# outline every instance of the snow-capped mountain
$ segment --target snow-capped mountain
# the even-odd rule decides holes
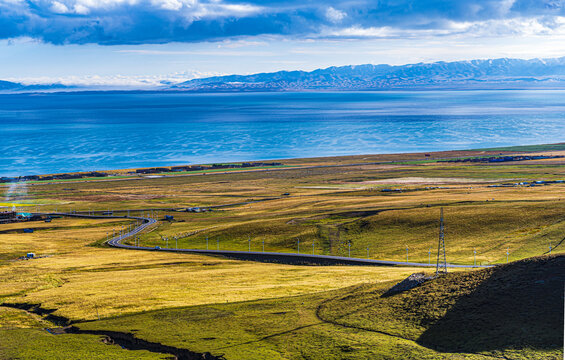
[[[565,88],[565,57],[560,58],[523,60],[503,58],[499,59],[449,62],[422,63],[398,66],[369,64],[334,67],[307,72],[303,71],[285,71],[247,75],[235,75],[211,77],[191,80],[172,86],[175,89],[206,91],[301,90],[363,90],[427,88],[530,88],[534,87],[549,88]]]

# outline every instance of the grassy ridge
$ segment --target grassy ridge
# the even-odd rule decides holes
[[[563,286],[565,279],[565,255],[533,258],[493,268],[472,272],[451,274],[429,282],[413,290],[390,297],[380,298],[382,290],[369,286],[357,289],[346,295],[325,303],[320,312],[322,318],[342,325],[387,333],[416,341],[425,347],[447,352],[490,353],[495,356],[517,359],[557,359],[562,357],[563,331]]]

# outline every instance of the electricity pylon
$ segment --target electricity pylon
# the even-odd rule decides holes
[[[446,256],[444,236],[444,225],[443,212],[443,208],[441,208],[440,213],[440,228],[439,232],[438,251],[437,256],[436,275],[443,274],[447,274],[447,267]]]

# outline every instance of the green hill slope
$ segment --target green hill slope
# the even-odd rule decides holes
[[[563,342],[563,301],[565,274],[565,255],[532,258],[492,268],[466,273],[453,273],[438,278],[409,291],[389,297],[381,297],[383,291],[369,286],[358,289],[324,304],[319,311],[321,318],[336,324],[395,335],[404,338],[414,340],[421,345],[441,352],[458,353],[489,353],[493,355],[516,359],[527,358],[561,358]]]

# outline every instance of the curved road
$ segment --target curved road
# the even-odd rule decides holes
[[[436,264],[410,262],[390,261],[358,258],[335,256],[292,253],[266,252],[244,251],[214,250],[188,249],[182,249],[138,246],[122,244],[122,241],[139,233],[148,227],[156,223],[157,219],[129,216],[89,215],[73,213],[41,213],[40,215],[64,216],[97,219],[109,219],[107,218],[140,220],[142,224],[128,232],[112,238],[107,241],[108,245],[113,247],[134,250],[159,251],[169,252],[196,253],[208,255],[219,255],[225,257],[234,259],[267,262],[274,262],[290,264],[340,265],[395,266],[426,267],[435,267]],[[457,265],[450,264],[446,265],[451,268],[461,268],[490,267],[488,266]]]

